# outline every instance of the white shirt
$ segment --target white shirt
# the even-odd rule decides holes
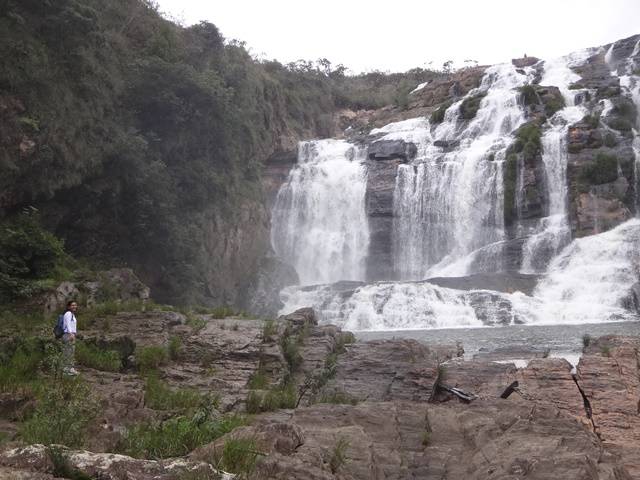
[[[68,333],[71,334],[76,334],[77,322],[75,315],[71,311],[67,311],[64,315],[63,320],[63,331],[66,335]]]

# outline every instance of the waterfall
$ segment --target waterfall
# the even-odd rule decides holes
[[[528,82],[528,76],[519,74],[512,65],[498,65],[487,69],[479,88],[470,92],[465,98],[485,95],[474,118],[468,122],[461,122],[459,111],[462,101],[456,102],[447,109],[443,122],[430,130],[432,134],[419,137],[418,154],[412,164],[399,166],[394,195],[394,221],[392,242],[394,265],[397,277],[403,279],[419,279],[436,275],[461,258],[482,247],[504,239],[502,162],[505,150],[511,140],[511,132],[524,122],[524,114],[517,101],[517,88]],[[455,144],[453,151],[443,152],[439,144]]]
[[[334,282],[341,280],[362,280],[365,275],[365,261],[368,250],[369,237],[365,206],[366,177],[363,152],[348,142],[335,140],[318,140],[299,143],[298,164],[291,170],[287,181],[279,190],[272,213],[272,245],[276,254],[294,266],[303,285]]]
[[[640,39],[636,44],[630,57],[625,63],[627,74],[620,77],[620,85],[625,88],[636,107],[637,116],[635,128],[632,130],[634,137],[632,145],[635,157],[634,168],[634,197],[635,212],[636,216],[640,216],[640,76],[636,75],[637,67],[640,62],[635,60],[636,56],[640,55]]]
[[[567,185],[566,174],[568,155],[566,142],[569,126],[583,118],[586,113],[585,108],[575,105],[576,90],[570,90],[569,86],[581,78],[571,70],[570,66],[585,59],[592,53],[588,50],[565,57],[546,61],[544,65],[544,74],[540,84],[557,86],[562,94],[565,101],[566,107],[559,111],[549,120],[551,127],[546,130],[541,138],[542,154],[548,197],[548,207],[547,216],[541,219],[523,247],[523,256],[521,272],[526,273],[543,272],[551,259],[570,241],[571,233],[567,218]]]
[[[633,219],[605,233],[574,240],[549,265],[548,274],[540,283],[530,297],[521,293],[502,293],[483,290],[462,291],[444,288],[425,282],[383,282],[367,285],[361,283],[330,285],[311,288],[289,286],[281,295],[285,305],[281,312],[289,312],[304,306],[313,306],[322,323],[332,323],[351,330],[386,330],[473,327],[497,324],[570,324],[630,320],[639,318],[625,307],[632,287],[637,280],[640,268],[640,219]]]

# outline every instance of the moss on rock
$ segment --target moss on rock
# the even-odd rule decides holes
[[[583,179],[591,185],[598,185],[613,182],[618,178],[618,160],[616,156],[599,153],[594,161],[585,167],[582,174]]]
[[[461,104],[459,109],[460,117],[466,120],[470,120],[474,118],[479,110],[482,99],[486,96],[486,92],[481,92],[465,98]]]

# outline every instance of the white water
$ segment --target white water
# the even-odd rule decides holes
[[[524,114],[517,101],[517,87],[524,85],[529,77],[517,73],[513,66],[504,64],[487,69],[480,88],[467,94],[471,97],[479,92],[486,93],[474,118],[468,122],[460,122],[458,113],[461,102],[456,102],[446,111],[444,121],[429,132],[413,138],[403,135],[403,139],[418,142],[418,156],[411,164],[399,166],[394,195],[393,258],[397,277],[406,280],[415,280],[437,275],[459,259],[484,246],[504,239],[502,190],[503,186],[501,162],[506,148],[511,140],[511,132],[524,122]],[[459,143],[452,151],[444,153],[441,148],[432,144],[435,140]]]
[[[282,291],[281,297],[285,305],[280,313],[287,313],[304,306],[313,306],[323,323],[332,323],[350,330],[380,331],[387,330],[478,327],[486,325],[481,318],[538,325],[596,323],[639,319],[623,306],[630,288],[637,280],[640,268],[640,219],[633,219],[607,232],[575,240],[562,251],[549,266],[549,272],[530,297],[519,292],[503,293],[479,290],[469,292],[439,287],[425,282],[401,282],[346,286],[342,288],[329,285],[311,288],[290,287]]]
[[[543,163],[545,172],[545,183],[548,194],[548,211],[546,216],[539,221],[535,231],[530,233],[530,236],[523,248],[523,258],[521,272],[526,273],[544,272],[548,262],[571,240],[571,233],[567,218],[567,182],[566,175],[568,155],[566,140],[569,126],[583,118],[587,110],[575,104],[575,96],[578,91],[569,89],[570,85],[582,78],[571,70],[570,66],[583,61],[592,53],[589,49],[568,56],[546,61],[544,65],[544,74],[540,84],[557,86],[564,97],[566,107],[559,111],[549,120],[551,127],[546,130],[541,138]]]
[[[292,170],[286,183],[279,191],[272,213],[272,244],[276,254],[290,262],[296,269],[302,285],[334,282],[341,280],[362,280],[365,275],[365,261],[368,251],[369,235],[364,200],[366,185],[366,178],[362,152],[347,142],[335,140],[316,140],[299,144],[298,164]]]

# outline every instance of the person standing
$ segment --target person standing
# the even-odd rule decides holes
[[[74,376],[79,374],[74,368],[75,358],[75,345],[77,329],[77,320],[76,318],[77,302],[72,300],[67,303],[67,309],[63,317],[63,335],[62,339],[63,343],[63,374]]]

